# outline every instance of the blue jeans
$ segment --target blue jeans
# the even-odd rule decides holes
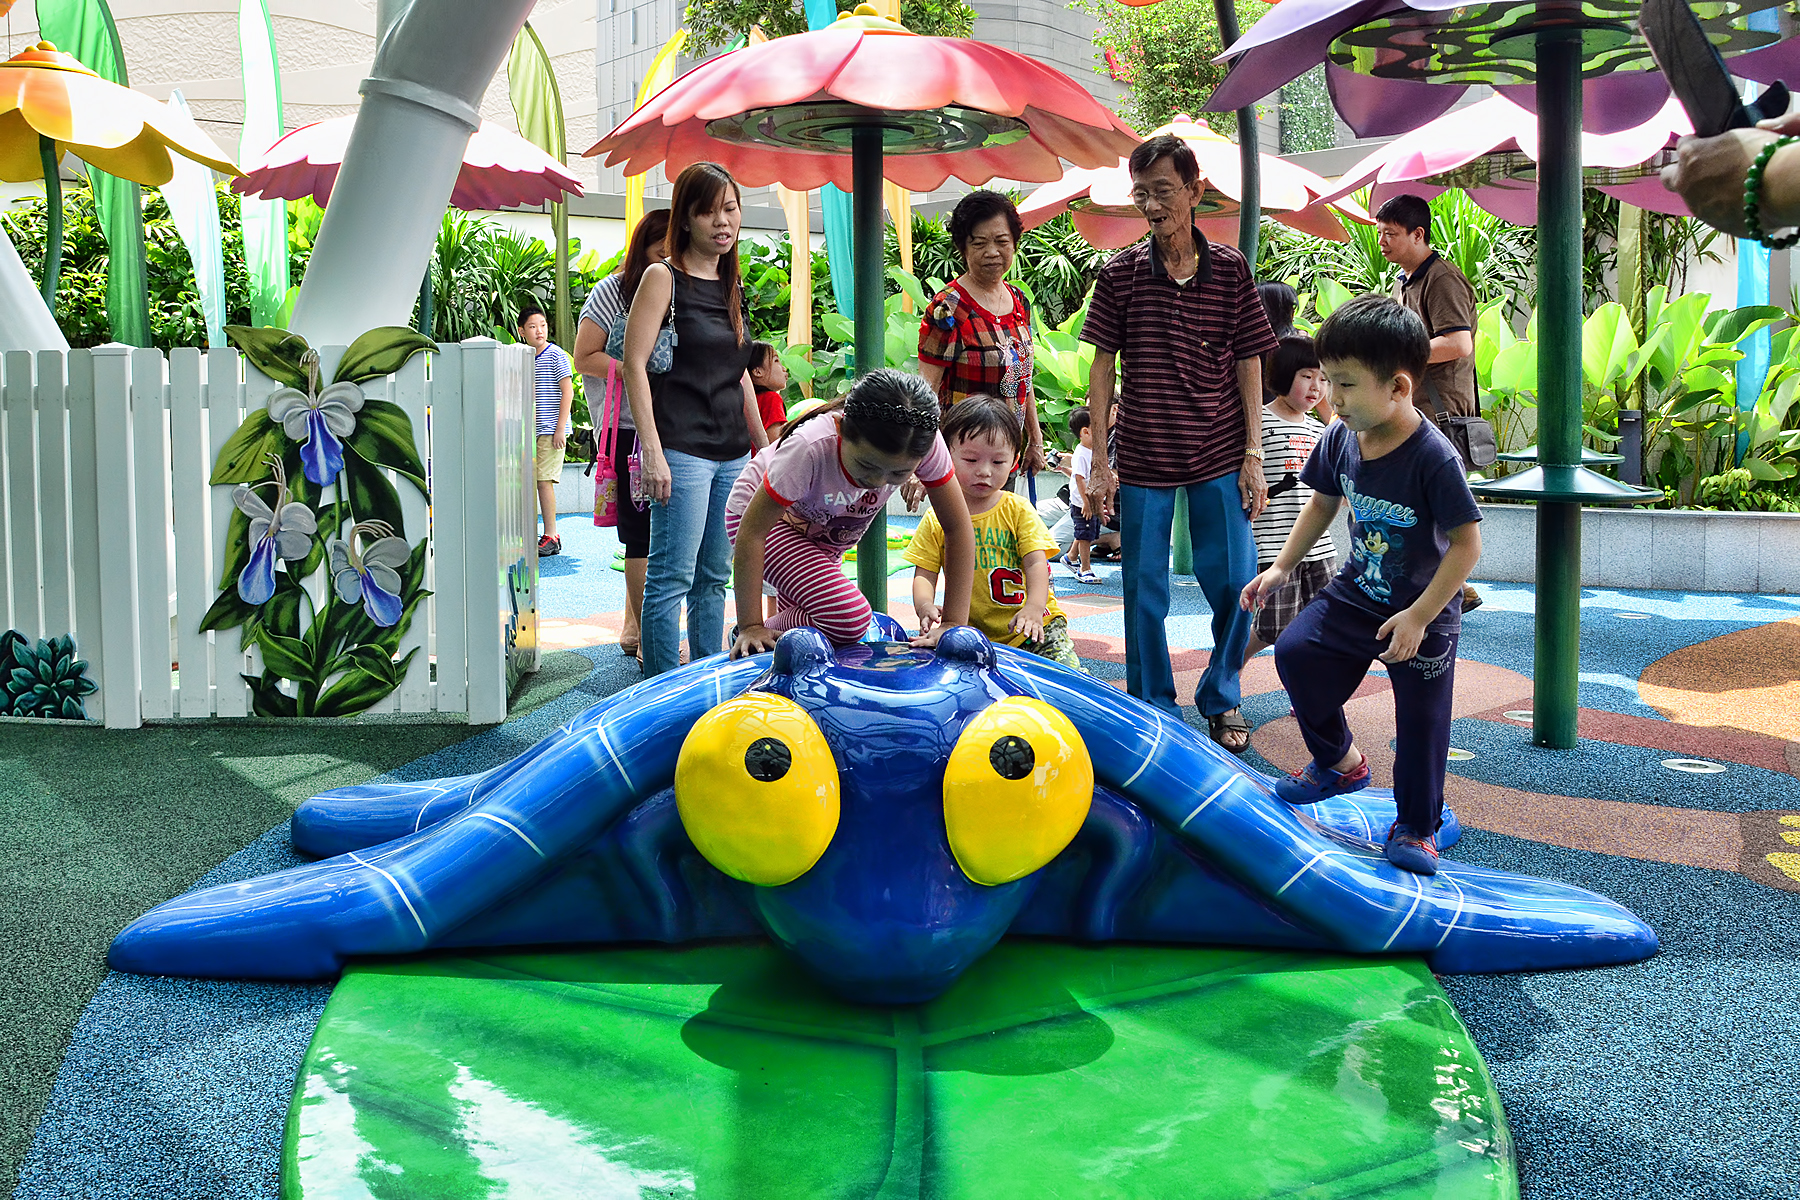
[[[719,462],[665,449],[672,482],[668,503],[650,505],[650,544],[641,618],[640,648],[646,677],[668,672],[680,665],[679,640],[680,613],[684,598],[687,605],[690,660],[694,661],[721,651],[726,591],[732,564],[732,547],[725,525],[727,497],[750,456]]]
[[[1256,547],[1239,492],[1238,472],[1178,489],[1121,485],[1119,490],[1128,693],[1172,715],[1179,717],[1166,629],[1169,606],[1170,546],[1176,493],[1187,492],[1193,573],[1213,611],[1211,660],[1196,690],[1195,703],[1202,716],[1218,715],[1240,705],[1240,667],[1254,621],[1238,604],[1240,592],[1257,573]]]

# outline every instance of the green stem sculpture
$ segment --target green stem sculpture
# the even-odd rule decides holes
[[[852,133],[853,231],[853,258],[855,270],[855,372],[860,376],[885,365],[886,322],[884,276],[885,259],[882,186],[883,168],[883,130],[872,125],[855,128]],[[877,512],[858,546],[857,583],[876,614],[886,614],[888,607],[888,560],[885,512]]]
[[[62,204],[58,158],[53,138],[39,135],[40,151],[43,170],[46,206],[46,231],[41,290],[46,306],[53,315],[55,311],[55,296],[59,280],[64,238]]]
[[[1577,466],[1581,460],[1582,383],[1581,234],[1581,39],[1578,31],[1548,30],[1538,33],[1538,113],[1541,150],[1539,168],[1539,319],[1542,332],[1539,361],[1539,463],[1546,468]],[[1577,740],[1580,597],[1580,501],[1542,500],[1538,508],[1533,742],[1551,748],[1574,748]]]

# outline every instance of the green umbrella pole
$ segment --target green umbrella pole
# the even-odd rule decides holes
[[[858,377],[885,365],[885,316],[884,273],[885,259],[882,186],[883,170],[883,134],[881,128],[869,125],[852,131],[853,205],[853,261],[855,273],[855,370]],[[858,545],[857,584],[877,614],[888,612],[888,562],[885,512],[878,512]]]
[[[1240,218],[1239,248],[1246,258],[1254,277],[1260,231],[1260,173],[1259,150],[1254,106],[1247,106],[1237,110],[1242,187]],[[1228,48],[1240,37],[1234,0],[1215,0],[1215,12],[1223,48]]]
[[[1539,459],[1543,466],[1579,465],[1581,456],[1581,273],[1582,265],[1580,132],[1582,114],[1580,33],[1570,31],[1547,31],[1537,34],[1538,66],[1537,100],[1541,151],[1539,165]],[[1580,503],[1541,502],[1538,507],[1533,730],[1533,743],[1552,748],[1573,748],[1577,743],[1580,594]]]
[[[53,139],[40,135],[40,153],[44,177],[47,222],[41,291],[46,306],[54,317],[55,297],[59,280],[64,241],[62,203],[58,157]]]

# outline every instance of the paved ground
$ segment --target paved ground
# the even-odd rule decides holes
[[[1528,1198],[1606,1200],[1624,1196],[1800,1198],[1800,1005],[1800,598],[1590,590],[1583,598],[1582,745],[1567,753],[1534,749],[1517,714],[1530,707],[1531,591],[1526,586],[1483,585],[1487,604],[1467,619],[1461,649],[1449,797],[1468,831],[1455,857],[1580,883],[1618,898],[1658,928],[1664,951],[1647,963],[1590,972],[1447,978],[1445,984],[1492,1068],[1512,1123]],[[19,1177],[17,1197],[274,1197],[281,1129],[295,1068],[328,989],[145,979],[104,973],[102,955],[112,932],[146,906],[195,884],[259,874],[293,861],[280,820],[297,800],[322,788],[384,773],[415,778],[465,772],[506,760],[557,723],[637,677],[615,646],[624,577],[611,569],[613,538],[576,517],[564,522],[565,555],[544,563],[545,672],[506,725],[479,733],[456,727],[357,727],[302,732],[175,726],[131,736],[0,724],[0,876],[6,883],[0,915],[0,1183]],[[1057,580],[1083,658],[1100,678],[1123,678],[1117,571],[1103,566],[1098,588]],[[1255,726],[1251,759],[1267,770],[1294,768],[1305,757],[1267,655],[1246,672],[1246,708]],[[1178,681],[1188,691],[1206,662],[1208,617],[1196,586],[1174,588]],[[1378,675],[1353,704],[1360,739],[1382,773],[1391,763],[1392,716]]]

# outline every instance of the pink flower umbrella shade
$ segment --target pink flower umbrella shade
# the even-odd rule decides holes
[[[462,211],[496,209],[553,202],[583,194],[582,184],[567,168],[533,144],[503,128],[485,122],[472,134],[449,202]],[[277,141],[232,184],[240,194],[292,200],[308,195],[323,207],[328,203],[355,122],[353,115],[303,125]]]
[[[1537,219],[1536,163],[1539,152],[1537,116],[1501,95],[1449,113],[1382,146],[1347,171],[1321,199],[1332,202],[1369,186],[1371,208],[1404,191],[1431,197],[1451,187],[1462,187],[1479,206],[1513,224],[1534,225]],[[1664,189],[1655,168],[1663,151],[1693,128],[1679,102],[1671,98],[1651,122],[1613,134],[1581,134],[1582,162],[1592,186],[1640,208],[1681,216],[1688,212],[1680,197]]]
[[[1072,79],[1030,58],[972,40],[918,35],[878,18],[855,16],[818,31],[778,38],[707,61],[670,85],[585,153],[634,175],[667,163],[671,173],[690,162],[709,160],[722,164],[743,185],[813,189],[828,183],[853,191],[849,122],[882,127],[885,179],[918,192],[936,189],[951,175],[976,185],[997,178],[1032,181],[1058,179],[1065,159],[1079,167],[1110,166],[1139,141],[1135,133]]]
[[[1099,170],[1070,169],[1061,179],[1038,188],[1019,208],[1025,228],[1034,228],[1066,210],[1071,211],[1076,228],[1092,246],[1120,249],[1145,236],[1146,223],[1130,202],[1131,181],[1125,157]],[[1333,210],[1352,222],[1373,223],[1358,202],[1334,196],[1329,206],[1320,199],[1333,186],[1319,175],[1274,156],[1260,156],[1262,212],[1279,222],[1326,239],[1344,241],[1344,231]],[[1183,113],[1153,133],[1178,135],[1194,150],[1205,186],[1197,213],[1199,229],[1209,238],[1233,244],[1238,236],[1236,214],[1243,193],[1239,146]]]

